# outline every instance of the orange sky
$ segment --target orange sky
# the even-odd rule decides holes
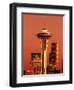
[[[31,59],[31,53],[40,53],[41,51],[40,42],[38,38],[36,36],[37,33],[40,32],[40,31],[43,27],[47,28],[50,33],[51,31],[52,36],[53,37],[49,38],[48,47],[48,54],[47,54],[48,56],[51,50],[50,51],[51,47],[50,49],[51,45],[51,43],[55,42],[58,43],[59,49],[59,59],[60,65],[62,60],[63,54],[63,16],[48,15],[41,15],[27,14],[23,14],[23,46],[24,60],[24,68],[25,70],[30,68],[29,64]],[[60,66],[61,68],[61,65]]]

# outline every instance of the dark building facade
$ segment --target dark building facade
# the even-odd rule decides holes
[[[49,55],[49,63],[47,67],[47,72],[48,74],[53,73],[60,73],[60,70],[57,70],[57,66],[56,63],[58,62],[56,62],[58,58],[58,53],[57,55],[58,49],[58,44],[54,42],[54,43],[51,44],[51,51]]]

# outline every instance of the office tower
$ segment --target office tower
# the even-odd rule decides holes
[[[47,68],[47,73],[59,73],[60,71],[61,70],[57,70],[58,60],[58,44],[54,42],[51,44],[51,51],[49,55],[49,64]]]

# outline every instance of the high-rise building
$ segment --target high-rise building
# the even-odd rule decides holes
[[[60,71],[61,70],[57,70],[58,58],[58,44],[54,42],[54,43],[51,44],[51,53],[49,55],[49,64],[47,68],[47,73],[59,73]]]

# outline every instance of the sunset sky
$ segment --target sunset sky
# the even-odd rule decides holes
[[[41,51],[40,41],[37,37],[36,34],[41,31],[42,28],[47,28],[48,31],[51,32],[52,36],[53,37],[49,38],[48,46],[47,51],[48,49],[47,53],[47,57],[49,57],[49,54],[51,50],[51,43],[55,42],[59,44],[58,45],[59,51],[58,49],[59,55],[57,56],[59,56],[58,60],[60,64],[59,68],[61,68],[61,64],[63,57],[63,16],[48,15],[38,15],[34,14],[36,15],[32,14],[23,14],[23,48],[24,58],[23,56],[24,60],[24,68],[25,70],[30,69],[29,62],[30,64],[31,57],[31,53],[40,53]]]

